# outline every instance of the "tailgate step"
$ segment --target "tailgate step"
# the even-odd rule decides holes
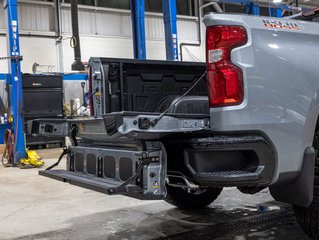
[[[117,181],[106,179],[99,178],[94,176],[91,176],[87,174],[78,173],[65,170],[42,170],[38,172],[40,175],[55,179],[63,182],[67,182],[71,184],[106,194],[112,194],[112,190],[118,187],[123,183]],[[136,193],[142,191],[140,190],[142,189],[135,185],[129,184],[131,185],[127,185],[125,190],[128,192],[134,192]]]
[[[232,181],[236,182],[245,181],[257,181],[259,178],[264,169],[264,166],[260,166],[254,171],[241,170],[231,171],[220,171],[205,173],[199,173],[194,175],[194,179],[198,180],[197,181],[209,183],[227,182],[231,183]]]

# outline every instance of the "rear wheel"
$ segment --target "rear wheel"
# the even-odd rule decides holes
[[[315,134],[313,146],[315,148],[316,152],[314,183],[313,201],[310,206],[305,208],[305,207],[294,206],[294,210],[296,217],[297,220],[299,224],[303,230],[310,238],[315,239],[319,239],[319,132],[318,130]]]
[[[187,191],[186,189],[178,187],[174,187],[167,185],[167,196],[165,200],[169,203],[181,209],[189,210],[194,209],[198,209],[203,208],[207,206],[214,201],[215,201],[220,194],[222,190],[222,188],[207,188],[195,190]]]

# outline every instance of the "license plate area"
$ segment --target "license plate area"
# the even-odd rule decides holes
[[[185,133],[196,132],[210,129],[209,117],[208,115],[194,114],[183,114],[171,113],[163,115],[159,113],[148,113],[126,112],[122,112],[120,113],[114,113],[108,114],[103,116],[104,123],[107,135],[110,136],[126,136],[132,139],[160,139],[170,134],[179,133]]]

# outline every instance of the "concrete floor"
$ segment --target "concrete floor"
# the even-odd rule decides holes
[[[55,239],[119,239],[123,240],[132,239],[150,239],[169,235],[198,227],[231,220],[254,214],[260,205],[265,205],[275,207],[287,207],[273,201],[267,189],[253,196],[241,194],[236,188],[225,189],[218,199],[207,209],[189,212],[181,211],[163,201],[142,201],[122,196],[109,196],[46,178],[38,175],[38,169],[5,168],[0,165],[0,239],[30,239],[34,240]],[[268,229],[251,229],[243,233],[230,233],[218,239],[233,239],[237,240],[252,239],[294,239],[299,240],[308,239],[301,231],[297,223],[294,221]],[[47,167],[55,162],[62,149],[42,150],[37,152],[45,159]],[[59,167],[64,168],[63,160]]]

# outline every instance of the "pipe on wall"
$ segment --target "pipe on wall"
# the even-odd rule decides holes
[[[81,52],[80,41],[79,30],[78,11],[78,0],[71,0],[71,10],[72,30],[72,35],[73,35],[71,40],[73,41],[74,55],[74,61],[71,69],[74,71],[82,71],[85,69],[84,65],[81,60]]]
[[[64,64],[63,57],[64,59],[63,52],[63,40],[62,29],[62,25],[61,20],[62,22],[61,13],[61,4],[60,0],[55,0],[55,22],[56,30],[55,28],[56,42],[57,52],[58,60],[57,58],[58,71],[60,72],[64,72]]]

